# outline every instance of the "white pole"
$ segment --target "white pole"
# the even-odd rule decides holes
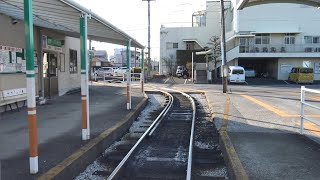
[[[127,50],[127,54],[126,52],[127,58],[127,110],[130,110],[131,108],[131,68],[130,70],[131,64],[131,54],[130,50],[131,44],[131,38],[128,43]]]
[[[131,45],[131,38],[129,41],[129,108],[132,109],[132,102],[131,87],[131,68],[130,70],[131,64],[131,49],[130,51]]]
[[[192,52],[192,82],[194,82],[194,52]]]
[[[89,61],[89,57],[87,43],[88,39],[87,22],[88,16],[86,13],[85,24],[85,46],[86,44],[85,52],[86,68],[86,87],[87,99],[86,103],[87,113],[87,139],[90,139],[90,118],[89,101],[89,67],[90,69]]]
[[[300,119],[301,117],[300,126],[300,134],[303,134],[304,132],[304,110],[305,94],[305,86],[302,86],[301,89],[301,110]]]

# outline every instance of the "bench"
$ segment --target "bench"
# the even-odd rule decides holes
[[[27,97],[26,88],[20,88],[16,89],[4,90],[0,91],[0,106],[5,106],[5,111],[7,111],[7,106],[11,107],[10,108],[11,111],[12,109],[12,108],[11,104],[15,104],[18,110],[19,110],[18,102],[24,101],[23,102],[23,106],[25,106],[25,101],[26,103]]]

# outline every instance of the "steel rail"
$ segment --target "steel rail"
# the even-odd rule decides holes
[[[194,99],[189,95],[183,92],[171,89],[165,88],[163,89],[169,90],[180,93],[186,97],[191,101],[192,105],[193,112],[192,123],[190,138],[189,149],[188,160],[187,173],[186,180],[191,180],[192,166],[192,154],[193,152],[194,136],[195,118],[196,116],[196,105]]]
[[[118,177],[120,172],[124,165],[130,157],[140,144],[147,136],[152,129],[154,132],[155,125],[159,123],[157,122],[163,118],[168,112],[171,108],[173,103],[173,97],[170,93],[163,91],[159,91],[161,92],[167,96],[169,96],[169,101],[167,105],[164,109],[146,131],[137,142],[130,150],[124,158],[114,170],[107,179],[107,180],[111,180]]]

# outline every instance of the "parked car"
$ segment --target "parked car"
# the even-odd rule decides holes
[[[109,76],[113,76],[113,71],[112,67],[102,67],[98,69],[94,72],[94,77],[97,79],[103,78]]]
[[[183,74],[186,70],[187,69],[183,66],[178,66],[176,71],[176,75],[178,78],[183,76]]]
[[[118,68],[114,70],[114,73],[116,76],[120,76],[126,73],[127,71],[127,67],[118,67]]]
[[[312,84],[314,80],[314,73],[313,68],[297,67],[293,67],[291,70],[291,72],[289,74],[288,80],[292,82],[299,83],[308,83]]]
[[[182,73],[182,77],[185,79],[189,78],[190,76],[188,71],[187,70],[186,68]]]
[[[229,68],[228,81],[234,83],[245,83],[245,71],[243,67],[239,66],[230,66]]]
[[[256,77],[256,75],[257,75],[255,70],[253,69],[245,69],[245,77]]]

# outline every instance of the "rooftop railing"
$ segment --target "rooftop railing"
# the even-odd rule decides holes
[[[277,45],[268,44],[264,45],[252,45],[246,46],[240,45],[239,48],[239,53],[320,53],[320,45],[310,45],[306,44],[302,45]]]

